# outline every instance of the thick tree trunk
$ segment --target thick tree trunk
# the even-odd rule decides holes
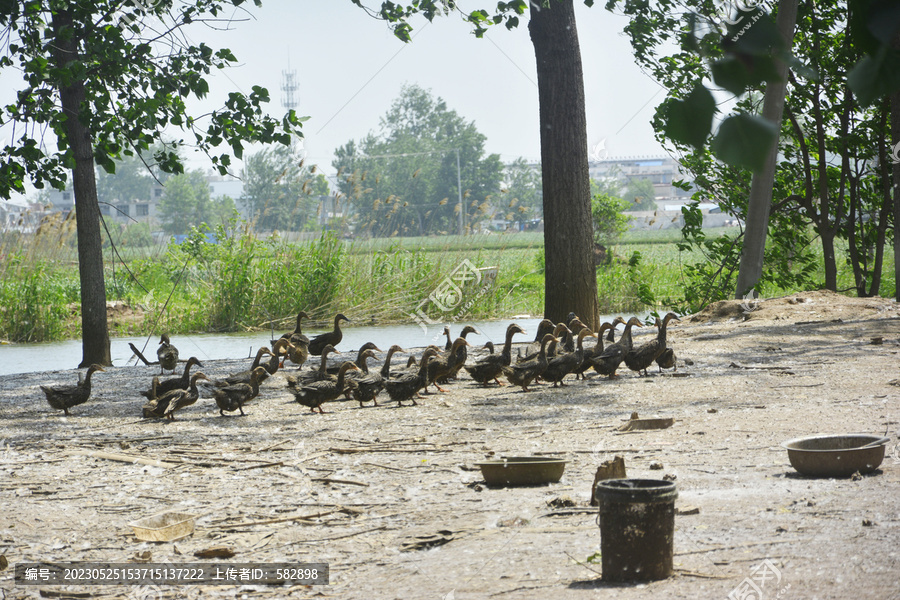
[[[75,197],[76,224],[81,294],[83,359],[79,367],[83,368],[91,364],[112,365],[108,331],[99,203],[98,205],[91,135],[79,116],[85,101],[84,81],[76,79],[60,88],[60,98],[63,112],[67,116],[65,140],[74,159],[73,176],[73,189]],[[52,23],[55,40],[56,56],[59,67],[64,68],[77,59],[77,41],[71,30],[72,18],[65,10],[54,14]]]
[[[765,245],[777,163],[778,143],[777,135],[768,154],[763,170],[753,174],[748,204],[746,228],[736,288],[736,298],[741,299],[752,289],[757,286],[762,273]],[[788,79],[786,62],[778,61],[778,81],[767,82],[761,117],[775,124],[780,133]],[[789,49],[792,45],[798,9],[798,0],[780,0],[775,23],[779,33]]]
[[[893,224],[895,295],[895,300],[900,301],[900,162],[895,162],[892,167],[893,193]],[[900,155],[900,92],[894,92],[890,98],[890,116],[892,149],[896,149],[895,155]],[[900,33],[895,38],[893,44],[895,48],[900,48]]]
[[[536,54],[540,115],[545,257],[545,318],[561,323],[571,310],[595,331],[598,326],[598,307],[596,273],[593,261],[593,231],[590,207],[590,190],[583,76],[575,19],[573,0],[557,0],[544,7],[537,2],[531,2],[529,30]]]

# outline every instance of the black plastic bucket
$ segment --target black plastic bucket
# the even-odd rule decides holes
[[[669,577],[673,574],[674,504],[677,494],[675,483],[666,481],[646,479],[613,479],[599,482],[595,494],[599,504],[599,521],[601,532],[602,580],[612,582],[661,580]]]

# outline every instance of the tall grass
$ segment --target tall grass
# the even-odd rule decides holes
[[[357,323],[410,322],[417,309],[425,305],[432,320],[505,318],[517,314],[539,315],[544,311],[543,234],[488,235],[344,241],[327,232],[311,242],[289,243],[279,236],[259,237],[246,224],[236,223],[229,229],[194,231],[185,243],[143,248],[119,248],[118,257],[130,257],[124,265],[111,252],[106,255],[107,298],[121,300],[144,313],[142,321],[118,321],[113,333],[134,335],[212,331],[291,328],[298,310],[309,312],[314,324],[330,324],[333,315],[340,311]],[[48,219],[34,235],[0,233],[0,338],[16,341],[49,341],[79,335],[79,285],[74,238],[74,219]],[[681,238],[678,230],[628,232],[610,252],[611,260],[597,269],[600,314],[639,313],[672,308],[672,300],[685,296],[684,265],[703,259],[698,253],[680,252],[674,243]],[[496,266],[497,279],[464,288],[462,300],[448,312],[437,311],[426,301],[465,260],[483,272]],[[839,259],[839,287],[853,291],[853,272],[841,255]],[[882,295],[894,293],[892,253],[886,254]],[[773,289],[761,292],[766,298],[801,291]],[[208,243],[206,233],[212,233],[216,243]]]

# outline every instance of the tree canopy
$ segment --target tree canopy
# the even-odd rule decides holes
[[[259,230],[301,231],[316,215],[317,199],[330,193],[325,176],[306,166],[294,148],[287,146],[271,146],[247,157],[242,172],[244,186],[240,201]]]
[[[484,155],[485,136],[478,131],[474,123],[466,120],[448,107],[443,99],[416,85],[405,85],[381,120],[378,128],[358,142],[352,140],[336,150],[333,165],[338,171],[338,185],[343,201],[352,205],[357,233],[376,236],[417,235],[457,232],[468,229],[477,221],[489,215],[490,199],[500,191],[502,167],[498,154]]]
[[[262,108],[269,98],[266,89],[254,85],[250,94],[230,93],[222,106],[201,118],[188,114],[186,98],[204,99],[209,92],[208,75],[237,62],[231,51],[192,43],[181,29],[214,21],[221,28],[225,8],[242,6],[245,0],[193,0],[177,3],[173,0],[156,0],[151,4],[113,0],[33,0],[3,2],[0,12],[0,69],[21,73],[22,83],[15,101],[0,109],[0,126],[10,130],[10,141],[0,151],[0,199],[25,191],[28,182],[40,189],[49,184],[62,190],[71,171],[75,201],[81,294],[83,353],[82,367],[92,363],[111,364],[95,165],[114,173],[117,159],[147,151],[153,143],[161,146],[152,156],[161,171],[179,173],[184,169],[177,149],[189,145],[207,155],[212,164],[223,174],[228,171],[233,156],[241,159],[245,145],[256,142],[289,144],[299,131],[300,121],[292,110],[280,120],[267,116]],[[190,138],[167,141],[164,137],[179,129]]]

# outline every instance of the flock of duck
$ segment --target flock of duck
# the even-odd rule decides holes
[[[424,349],[419,357],[411,356],[405,368],[391,367],[392,356],[404,350],[398,345],[390,346],[380,370],[369,369],[368,362],[381,350],[370,342],[359,348],[355,362],[346,361],[338,366],[328,366],[328,355],[341,353],[336,349],[343,337],[340,324],[349,320],[342,314],[335,315],[333,330],[311,338],[302,333],[302,321],[309,316],[301,311],[297,317],[295,329],[274,341],[271,348],[261,347],[249,369],[220,379],[211,380],[201,372],[190,373],[193,366],[203,367],[195,356],[187,359],[182,375],[163,380],[154,375],[148,389],[140,392],[148,400],[142,407],[142,417],[175,420],[175,413],[197,402],[202,390],[214,398],[221,415],[235,411],[244,416],[244,406],[260,394],[260,385],[290,361],[297,366],[296,374],[286,376],[287,388],[300,404],[323,413],[322,404],[342,398],[356,400],[362,408],[369,402],[378,407],[378,397],[383,392],[399,406],[410,400],[414,406],[421,392],[428,393],[429,385],[442,392],[441,385],[458,379],[462,370],[482,386],[503,385],[501,377],[526,391],[539,380],[563,387],[569,374],[581,380],[589,370],[612,379],[623,362],[629,369],[645,376],[655,362],[659,369],[676,368],[674,351],[667,346],[666,329],[669,321],[678,319],[674,312],[654,321],[658,331],[656,338],[638,346],[633,345],[632,327],[645,325],[635,316],[626,321],[621,317],[603,324],[595,333],[571,312],[564,324],[545,319],[540,323],[534,341],[518,350],[516,361],[512,355],[513,336],[527,332],[514,322],[508,326],[503,347],[498,354],[491,342],[485,343],[486,355],[469,358],[467,335],[478,332],[473,326],[465,326],[455,340],[451,338],[449,325],[444,330],[447,340],[443,348],[432,345]],[[90,396],[92,375],[104,368],[95,364],[72,386],[40,386],[50,406],[69,415],[69,409],[87,401]],[[178,368],[179,352],[165,333],[161,338],[157,354],[161,375]],[[303,368],[312,355],[320,357],[317,368]],[[593,346],[585,349],[584,340],[589,337],[598,338]],[[618,342],[614,337],[618,324],[625,324]]]

